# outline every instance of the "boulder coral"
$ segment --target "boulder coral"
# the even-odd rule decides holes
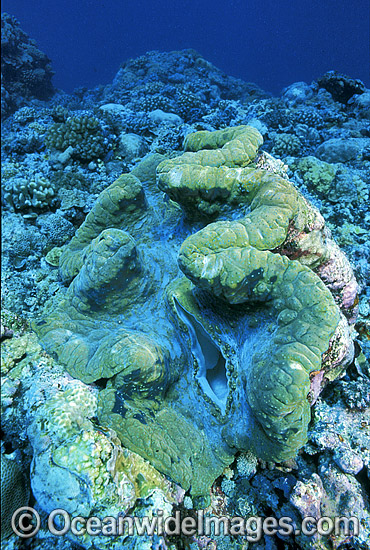
[[[97,416],[101,424],[116,432],[122,444],[145,459],[194,496],[207,495],[212,484],[239,451],[252,453],[265,460],[282,461],[293,457],[306,441],[311,406],[323,385],[340,374],[354,356],[349,324],[356,318],[357,284],[348,261],[333,240],[318,210],[258,152],[263,139],[257,130],[246,125],[213,132],[199,131],[185,138],[185,153],[173,159],[146,161],[145,169],[121,176],[99,196],[92,210],[60,257],[60,274],[69,285],[62,298],[34,326],[47,350],[57,355],[70,374],[88,384],[98,382]],[[158,186],[152,180],[156,167]]]

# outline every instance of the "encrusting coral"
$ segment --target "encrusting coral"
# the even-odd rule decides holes
[[[97,426],[93,421],[97,406],[96,391],[79,381],[71,379],[63,391],[56,392],[54,396],[38,408],[28,429],[28,434],[34,450],[31,468],[31,484],[33,492],[42,508],[49,513],[55,508],[62,508],[71,514],[115,517],[121,514],[126,514],[135,507],[136,513],[140,506],[148,506],[151,498],[154,494],[161,495],[165,503],[172,504],[175,499],[176,487],[170,483],[143,458],[122,447],[114,431]],[[84,534],[79,541],[87,545],[92,542],[88,534]]]
[[[78,381],[73,381],[65,391],[58,394],[39,409],[29,429],[29,434],[33,443],[42,452],[34,456],[32,468],[33,488],[37,493],[43,493],[39,500],[45,500],[48,490],[41,484],[36,474],[47,456],[51,458],[50,475],[56,474],[59,468],[63,468],[65,476],[81,477],[88,486],[91,493],[89,503],[96,500],[99,506],[116,504],[113,498],[117,491],[122,500],[120,504],[128,509],[133,506],[137,498],[145,498],[156,488],[169,492],[170,488],[156,471],[146,462],[126,449],[121,448],[114,432],[108,430],[105,433],[98,429],[91,420],[95,416],[97,403],[96,396],[87,386]],[[87,504],[82,493],[73,505],[80,505],[80,512],[85,512]],[[109,485],[116,484],[116,488]],[[43,444],[38,444],[39,439]]]
[[[357,284],[347,259],[332,240],[319,212],[281,175],[257,153],[263,139],[257,130],[246,125],[213,132],[197,132],[186,138],[184,155],[163,161],[157,168],[159,191],[148,174],[138,179],[131,174],[123,175],[98,197],[97,203],[59,259],[62,278],[72,282],[57,306],[34,326],[47,350],[55,353],[71,375],[87,383],[108,378],[105,388],[98,391],[98,421],[116,432],[124,446],[140,455],[195,496],[208,494],[210,486],[239,451],[251,451],[264,460],[280,461],[293,457],[306,440],[311,404],[316,398],[322,385],[339,374],[354,356],[348,323],[356,318]],[[180,203],[186,215],[185,219],[174,201]],[[163,202],[163,190],[171,200]],[[209,223],[218,216],[225,218]]]

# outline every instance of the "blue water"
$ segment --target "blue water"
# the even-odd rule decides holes
[[[369,63],[370,0],[245,0],[60,0],[56,2],[49,0],[3,0],[2,9],[18,18],[22,29],[37,41],[38,47],[51,58],[55,74],[54,85],[69,92],[80,86],[90,87],[111,82],[121,63],[129,58],[138,56],[150,50],[168,51],[192,47],[226,73],[258,84],[266,90],[276,93],[293,82],[301,80],[310,83],[328,70],[336,70],[360,79],[370,88]]]

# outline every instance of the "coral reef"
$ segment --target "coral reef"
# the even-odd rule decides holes
[[[18,211],[42,210],[49,206],[55,195],[55,188],[51,182],[41,174],[36,174],[34,178],[29,180],[20,176],[16,176],[7,180],[4,190],[4,199],[8,202],[13,205],[15,210]]]
[[[87,384],[103,378],[111,380],[99,394],[98,420],[117,432],[121,442],[196,496],[207,495],[214,480],[233,459],[236,450],[251,450],[262,458],[280,461],[292,457],[305,442],[311,402],[316,399],[323,379],[332,380],[354,356],[348,325],[328,288],[332,288],[338,302],[350,319],[356,316],[357,285],[347,260],[326,233],[322,217],[286,179],[253,163],[263,139],[257,130],[246,125],[214,132],[200,131],[186,137],[184,155],[158,163],[148,160],[149,170],[139,164],[135,174],[124,174],[100,195],[94,207],[60,257],[59,270],[64,280],[71,283],[60,304],[34,326],[47,350],[55,353],[71,374]],[[162,224],[158,227],[159,192],[149,175],[157,167],[159,187],[183,206],[187,214],[214,217],[223,207],[238,204],[240,218],[234,221],[218,221],[189,236],[181,227],[181,212],[172,204],[162,203]],[[191,281],[180,277],[173,257],[186,236],[179,253],[179,267]],[[177,228],[176,238],[168,239],[173,232],[171,221]],[[326,287],[312,269],[325,278]],[[249,203],[252,212],[242,217]]]
[[[16,441],[26,448],[25,463],[30,465],[30,481],[20,474],[19,467],[10,457],[2,455],[2,501],[6,498],[2,511],[4,533],[9,534],[8,519],[16,507],[27,504],[30,484],[32,491],[32,505],[42,518],[41,539],[50,536],[44,528],[45,513],[61,507],[71,514],[96,515],[102,518],[111,515],[117,517],[123,513],[137,515],[156,515],[159,509],[169,516],[173,505],[183,498],[183,491],[171,483],[142,458],[122,447],[114,432],[96,423],[97,390],[69,377],[62,368],[43,352],[34,333],[26,332],[21,336],[15,336],[5,343],[2,352],[3,360],[2,371],[7,376],[2,381],[2,429],[6,433],[7,445]],[[95,545],[99,548],[120,548],[126,539],[125,533],[115,538],[86,535],[79,537],[70,532],[69,536],[79,547]],[[68,547],[68,539],[64,537],[64,548]],[[18,496],[23,496],[23,501],[19,501]]]
[[[361,118],[365,119],[370,120],[370,91],[366,91],[359,95],[354,95],[348,102],[354,114]]]
[[[48,214],[40,215],[37,220],[37,225],[40,229],[40,232],[47,237],[48,247],[53,246],[61,246],[75,234],[75,228],[71,222],[61,215],[52,213],[53,214]]]
[[[297,81],[273,98],[255,85],[227,76],[194,51],[151,52],[123,64],[111,85],[65,93],[58,89],[47,103],[35,84],[39,82],[49,94],[50,66],[39,72],[46,59],[10,16],[3,15],[4,69],[19,70],[13,82],[2,88],[2,176],[3,184],[1,348],[1,436],[5,459],[20,467],[32,490],[30,503],[41,516],[41,531],[25,544],[37,550],[94,548],[101,550],[203,549],[304,550],[367,549],[370,530],[367,486],[369,474],[370,292],[369,137],[370,91],[359,81],[333,72],[310,84]],[[358,515],[360,534],[298,535],[262,535],[260,541],[213,532],[208,536],[53,536],[45,529],[49,509],[61,505],[88,515],[152,518],[159,512],[193,519],[199,510],[207,517],[290,517],[297,531],[305,516]],[[270,406],[292,378],[290,370],[268,389],[266,376],[256,382],[256,396],[250,396],[254,381],[247,376],[258,364],[258,352],[266,352],[269,364],[278,345],[290,352],[294,343],[288,332],[300,322],[296,335],[307,355],[310,343],[320,342],[311,355],[319,370],[305,373],[296,411],[308,410],[313,420],[296,435],[282,434],[289,442],[309,439],[294,458],[276,464],[256,457],[257,446],[277,448],[266,421],[257,421],[263,395]],[[323,296],[337,328],[327,347],[329,330],[313,332],[311,320],[321,312],[316,306],[305,315],[298,303],[309,303],[317,276],[316,296]],[[289,286],[279,268],[281,262],[311,282],[299,295],[288,296]],[[36,330],[44,335],[44,345],[64,362],[62,366],[46,354],[27,325],[37,318],[46,322]],[[241,289],[237,278],[249,269],[237,261],[247,257],[269,271],[254,273]],[[202,259],[220,275],[220,284],[198,277],[197,266]],[[1,541],[6,550],[19,550],[25,542],[11,535]],[[221,244],[233,235],[242,247],[224,250]],[[69,144],[56,140],[57,149],[49,140],[56,128]],[[93,144],[95,133],[97,156],[91,158],[84,142]],[[359,290],[349,263],[332,238],[346,251],[360,285]],[[180,250],[184,269],[194,282],[183,277],[177,261]],[[278,310],[289,299],[289,316]],[[77,126],[83,119],[93,121],[90,128]],[[212,263],[217,243],[221,261]],[[168,481],[177,479],[188,492]],[[194,256],[188,257],[189,245],[195,245]],[[277,281],[264,280],[271,270]],[[54,194],[47,197],[43,193],[49,186]],[[247,243],[251,236],[260,249]]]
[[[291,156],[296,156],[302,148],[302,144],[299,138],[291,134],[285,133],[287,134],[281,133],[274,138],[273,143],[272,153],[280,157]]]
[[[296,106],[300,104],[304,104],[308,99],[312,98],[313,94],[313,91],[310,86],[307,85],[307,83],[300,81],[302,82],[296,82],[291,85],[283,90],[283,94],[282,95],[284,100],[288,105],[292,106]]]
[[[14,17],[6,13],[1,14],[1,45],[2,53],[1,57],[2,93],[2,116],[7,115],[30,99],[35,98],[43,100],[50,98],[54,91],[51,80],[54,73],[51,69],[49,58],[37,48],[35,41],[30,39],[26,33],[20,28],[19,23]]]
[[[297,165],[298,170],[302,175],[304,183],[309,187],[313,187],[317,192],[322,194],[327,195],[335,178],[337,168],[333,165],[319,160],[315,157],[309,156],[300,159]]]
[[[353,407],[353,403],[350,411],[345,405],[345,401],[335,403],[330,406],[324,401],[320,400],[314,410],[313,421],[310,430],[310,443],[306,447],[306,451],[311,454],[316,454],[321,450],[328,450],[333,454],[334,460],[341,470],[348,474],[356,475],[363,469],[364,465],[369,466],[370,462],[370,439],[369,424],[365,421],[369,416],[368,405],[363,397],[358,403],[359,407]]]
[[[107,517],[116,517],[120,514],[126,514],[135,507],[136,503],[147,500],[155,493],[162,494],[163,500],[170,504],[175,501],[175,488],[141,457],[121,447],[115,433],[109,430],[105,433],[95,426],[92,420],[96,415],[97,400],[96,395],[89,387],[77,381],[71,381],[63,392],[59,392],[50,400],[38,408],[33,420],[28,429],[28,433],[34,452],[31,468],[31,484],[33,492],[43,510],[50,513],[53,509],[62,508],[72,515]],[[81,540],[86,546],[92,542],[87,534]]]
[[[84,116],[75,116],[73,117],[68,117],[65,122],[57,122],[48,129],[45,139],[46,146],[50,149],[55,149],[64,152],[71,148],[71,157],[86,161],[91,161],[91,160],[104,157],[108,152],[111,146],[109,141],[103,132],[98,119],[94,117]]]
[[[160,109],[168,113],[175,113],[189,123],[199,120],[222,100],[247,97],[263,97],[268,95],[255,85],[227,76],[215,67],[194,50],[188,49],[166,53],[152,51],[136,59],[131,59],[125,62],[118,72],[111,86],[107,86],[104,91],[103,98],[106,103],[111,102],[126,104],[127,94],[131,99],[128,106],[132,111],[141,111],[148,112]]]

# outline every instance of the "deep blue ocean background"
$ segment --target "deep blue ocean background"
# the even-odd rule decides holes
[[[38,47],[50,57],[55,74],[54,85],[68,92],[79,86],[90,87],[111,82],[121,63],[151,50],[166,51],[193,48],[227,74],[255,83],[276,94],[293,82],[302,80],[308,83],[332,69],[362,80],[366,86],[370,86],[369,67],[370,63],[369,48],[370,4],[369,0],[230,0],[138,0],[132,1],[114,0],[65,0],[54,2],[47,0],[2,0],[2,10],[18,18],[22,29],[37,41]]]

